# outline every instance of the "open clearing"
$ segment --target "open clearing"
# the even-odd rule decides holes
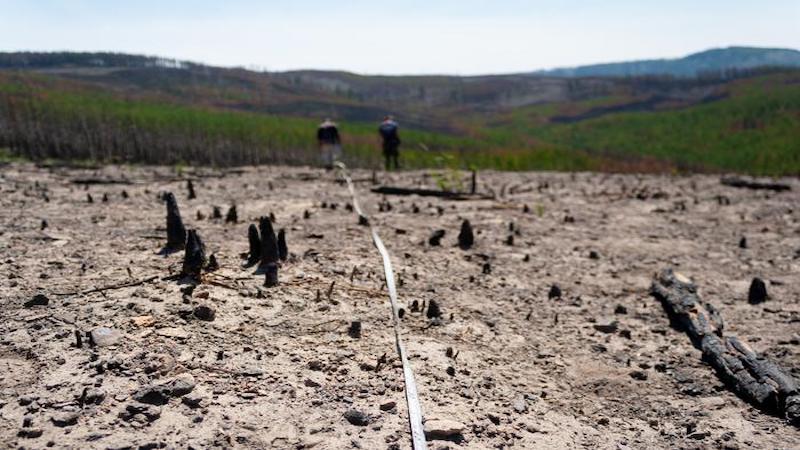
[[[0,167],[0,448],[61,448],[411,448],[401,366],[397,356],[380,259],[367,230],[346,207],[351,197],[333,174],[310,168],[262,167],[234,171],[194,170],[179,175],[171,168],[111,166],[96,170],[45,168],[16,163]],[[800,182],[791,179],[792,191],[777,193],[723,187],[716,176],[667,177],[630,175],[480,172],[478,190],[498,193],[495,200],[454,201],[414,197],[384,197],[370,193],[370,172],[354,171],[360,197],[392,256],[405,315],[401,324],[427,422],[453,423],[460,433],[428,444],[438,448],[800,448],[800,429],[753,408],[726,389],[683,332],[672,329],[661,305],[648,293],[653,274],[671,266],[696,280],[704,299],[720,308],[728,333],[736,335],[798,376],[800,372]],[[180,291],[188,286],[168,277],[179,273],[183,254],[157,255],[166,241],[163,190],[175,193],[187,228],[196,228],[222,267],[187,296]],[[291,258],[281,269],[279,287],[263,288],[264,277],[241,267],[249,224],[272,212],[286,233]],[[146,387],[166,383],[192,390],[142,405],[134,400]],[[424,171],[382,175],[382,185],[435,187]],[[771,299],[759,305],[747,304],[748,288],[753,277],[765,278]],[[466,252],[454,245],[463,218],[475,228],[476,245]],[[440,323],[432,323],[410,305],[434,302],[443,310]],[[211,218],[214,205],[224,212],[235,202],[239,224]],[[79,178],[126,179],[131,184],[80,185],[72,181]],[[83,333],[108,326],[112,333],[90,346]],[[200,320],[191,312],[199,304],[215,309],[214,321]],[[80,294],[88,289],[155,278],[127,288]],[[365,413],[364,425],[354,425],[344,417],[350,409]],[[440,246],[429,246],[428,237],[438,228],[447,231]],[[50,299],[48,306],[22,306],[39,293]],[[360,339],[347,334],[353,320],[363,323]],[[197,199],[187,200],[187,178],[193,179]],[[561,298],[548,296],[554,283],[561,288]],[[76,346],[75,330],[84,336],[82,348]]]

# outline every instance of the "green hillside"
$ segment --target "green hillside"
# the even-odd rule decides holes
[[[367,77],[344,73],[302,72],[276,74],[206,67],[138,57],[125,64],[124,54],[108,60],[97,56],[75,60],[63,56],[59,59],[38,58],[21,67],[17,59],[0,58],[0,100],[0,148],[13,157],[142,163],[235,165],[268,163],[309,164],[318,160],[314,132],[320,117],[330,115],[340,122],[349,163],[374,168],[381,163],[376,123],[385,112],[396,112],[402,124],[403,158],[406,167],[431,167],[569,170],[642,171],[654,172],[727,171],[771,175],[800,175],[800,71],[789,69],[754,71],[738,75],[686,80],[657,77],[621,79],[557,79],[516,75],[485,77]]]

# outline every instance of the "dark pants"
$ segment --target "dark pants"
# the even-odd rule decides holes
[[[390,170],[393,163],[395,170],[399,169],[399,164],[398,160],[399,154],[399,145],[394,143],[389,143],[385,142],[383,146],[383,151],[385,159],[385,168],[388,172]]]

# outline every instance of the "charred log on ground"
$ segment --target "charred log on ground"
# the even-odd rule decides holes
[[[741,397],[762,410],[784,416],[794,424],[800,427],[800,390],[796,381],[788,371],[756,353],[746,344],[735,337],[723,337],[723,322],[719,313],[709,304],[702,301],[697,293],[697,286],[684,276],[667,269],[660,273],[653,282],[651,288],[652,295],[660,300],[671,320],[673,326],[686,332],[695,346],[703,352],[703,360],[712,366],[728,387]]]

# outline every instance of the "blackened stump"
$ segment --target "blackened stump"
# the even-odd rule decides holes
[[[225,222],[227,223],[231,223],[236,224],[238,221],[238,215],[236,205],[232,205],[229,209],[226,215]]]
[[[361,334],[362,326],[360,321],[353,321],[350,326],[348,330],[348,334],[351,338],[356,339],[360,338]]]
[[[756,277],[752,281],[749,289],[748,296],[748,302],[751,304],[758,304],[763,302],[768,299],[768,295],[765,282],[761,279]]]
[[[196,195],[193,183],[191,180],[188,180],[187,183],[188,195],[188,199],[195,199]]]
[[[205,247],[200,237],[195,230],[191,229],[188,232],[182,271],[182,275],[191,278],[196,281],[200,280],[201,273],[206,263]]]
[[[250,224],[248,231],[249,248],[248,265],[253,265],[260,261],[261,257],[261,242],[258,230],[255,224]]]
[[[222,215],[221,208],[217,206],[215,206],[213,207],[212,218],[215,219],[222,219]]]
[[[265,277],[265,281],[264,286],[269,287],[273,287],[277,286],[279,282],[278,277],[278,267],[277,263],[268,263],[263,266]]]
[[[557,284],[553,284],[550,289],[548,293],[548,299],[552,300],[553,299],[559,299],[562,297],[562,293],[561,289]]]
[[[220,267],[216,257],[214,253],[209,256],[207,267],[206,265],[206,271],[208,272],[212,272],[218,270]]]
[[[273,264],[278,262],[279,258],[277,239],[272,225],[272,221],[267,217],[261,217],[259,223],[261,242],[261,264],[262,268],[269,264]]]
[[[468,220],[464,220],[462,223],[460,232],[458,236],[458,244],[461,249],[464,250],[470,249],[474,244],[474,236],[472,226]]]
[[[428,241],[429,245],[432,246],[440,246],[441,244],[441,240],[445,235],[446,234],[445,230],[438,229],[440,230],[435,230],[430,237]]]
[[[280,229],[278,233],[277,238],[278,256],[281,261],[286,261],[288,257],[288,249],[286,241],[285,233],[285,229]]]
[[[429,303],[426,314],[427,319],[434,319],[442,317],[442,313],[437,302],[435,300],[431,300]]]
[[[169,250],[179,250],[185,248],[186,238],[186,231],[183,224],[175,197],[170,191],[164,195],[166,203],[167,213],[167,243],[166,248]]]

